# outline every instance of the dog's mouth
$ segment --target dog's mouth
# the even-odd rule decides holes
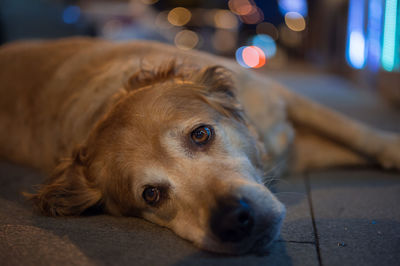
[[[270,248],[273,244],[275,242],[275,238],[270,239],[272,238],[267,234],[265,234],[261,236],[256,240],[247,253],[250,253],[261,256],[267,254]]]
[[[265,232],[261,233],[255,240],[246,253],[249,253],[261,256],[264,255],[268,254],[268,252],[275,242],[275,241],[278,237],[280,230],[281,225],[279,222],[279,225],[275,228],[270,228]]]
[[[258,255],[266,255],[270,249],[273,244],[274,244],[280,233],[283,221],[286,215],[286,209],[284,208],[281,213],[280,218],[279,216],[276,220],[276,225],[273,227],[271,227],[265,232],[258,237],[249,251],[249,253],[252,253]]]

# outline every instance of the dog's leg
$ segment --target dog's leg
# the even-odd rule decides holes
[[[366,165],[372,162],[368,158],[337,143],[327,138],[322,137],[310,131],[300,127],[295,127],[296,136],[294,142],[290,168],[292,172],[306,172],[304,171],[339,166],[357,166]]]
[[[362,157],[368,158],[367,161],[374,160],[386,168],[395,168],[400,170],[400,135],[393,133],[375,129],[359,122],[353,120],[337,112],[298,95],[292,92],[270,79],[261,75],[251,72],[240,71],[237,67],[227,64],[230,69],[234,70],[239,86],[238,94],[244,106],[252,121],[256,126],[264,141],[266,138],[263,133],[267,135],[277,122],[283,120],[287,117],[296,127],[306,129],[312,130],[315,135],[325,139],[331,140],[330,149],[326,150],[325,160],[320,159],[318,164],[322,166],[331,166],[349,164],[344,158],[346,158],[354,163],[364,163]],[[321,141],[312,141],[308,139],[308,147],[317,147]],[[306,147],[305,141],[300,135],[297,139],[299,145]],[[344,151],[347,155],[341,160],[339,158]],[[337,156],[327,156],[331,152]],[[304,140],[302,144],[298,141]],[[332,143],[337,143],[337,147]],[[358,159],[354,158],[355,154]]]
[[[307,128],[311,130],[321,137],[327,138],[364,156],[368,157],[377,161],[385,168],[395,168],[400,169],[400,135],[372,128],[359,122],[353,120],[332,110],[326,108],[316,103],[294,94],[288,92],[282,94],[286,100],[289,119],[298,127]],[[342,164],[343,160],[339,160],[338,164]],[[300,136],[299,141],[302,141]]]

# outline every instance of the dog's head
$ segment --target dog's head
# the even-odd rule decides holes
[[[32,198],[43,212],[50,215],[78,215],[94,207],[101,207],[107,212],[115,215],[138,216],[171,229],[180,236],[207,250],[226,253],[263,252],[277,235],[285,212],[284,207],[262,183],[262,157],[263,149],[249,125],[234,94],[232,80],[227,70],[221,67],[209,67],[188,76],[171,64],[158,71],[141,71],[131,78],[125,94],[92,131],[88,139],[75,153],[71,160],[61,163],[47,183]]]

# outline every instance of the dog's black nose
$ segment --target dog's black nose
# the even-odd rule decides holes
[[[251,207],[245,199],[222,198],[218,201],[216,208],[212,211],[211,215],[210,224],[213,234],[217,236],[221,241],[226,242],[237,242],[242,240],[251,234],[252,229],[254,224],[254,215]]]

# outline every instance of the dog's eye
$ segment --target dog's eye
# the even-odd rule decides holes
[[[160,199],[160,191],[158,188],[154,187],[147,187],[143,192],[142,196],[143,198],[148,204],[153,205],[157,203]]]
[[[199,145],[203,145],[210,141],[211,138],[213,133],[213,130],[211,126],[201,126],[197,128],[191,133],[191,138],[194,142],[195,144]]]

